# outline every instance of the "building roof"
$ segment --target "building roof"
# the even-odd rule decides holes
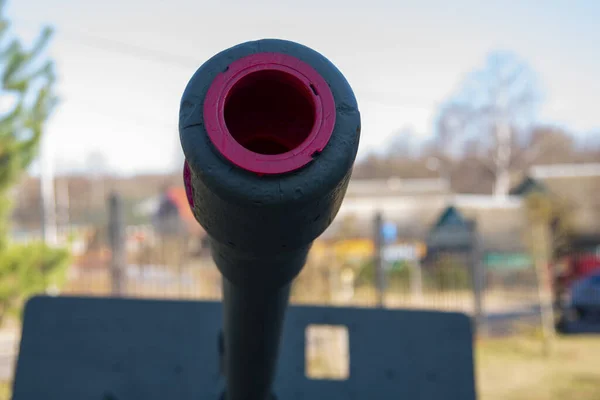
[[[171,187],[166,190],[165,195],[177,208],[181,218],[187,221],[195,220],[193,213],[187,199],[185,188],[181,187]]]
[[[473,234],[475,225],[474,221],[467,219],[460,210],[453,206],[448,206],[442,213],[430,229],[427,235],[427,245],[433,248],[440,250],[447,248],[470,248],[474,243],[474,236]]]
[[[449,181],[442,179],[410,179],[390,178],[388,179],[352,179],[349,184],[346,195],[348,197],[359,197],[377,195],[381,197],[386,196],[413,195],[438,194],[448,193],[450,189]]]
[[[510,195],[521,196],[525,195],[534,191],[539,192],[539,191],[543,192],[547,192],[547,189],[543,183],[539,180],[537,180],[527,175],[523,180],[510,190]]]
[[[196,220],[194,216],[187,198],[186,192],[184,187],[170,187],[164,192],[165,197],[176,207],[181,219],[192,233],[200,233],[204,231]]]
[[[531,167],[529,172],[530,176],[536,179],[561,178],[593,177],[600,177],[600,163],[584,163],[580,164],[563,164],[541,165],[535,165]]]

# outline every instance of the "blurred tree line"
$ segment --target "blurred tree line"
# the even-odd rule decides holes
[[[0,66],[1,80],[0,97],[11,105],[7,112],[0,115],[0,324],[8,317],[18,317],[24,301],[33,294],[46,291],[54,285],[58,286],[64,278],[70,255],[66,250],[52,248],[42,243],[20,244],[11,243],[9,239],[9,225],[12,208],[11,199],[11,190],[36,156],[43,130],[43,126],[56,102],[52,89],[54,81],[54,71],[53,64],[42,57],[51,33],[49,29],[44,29],[39,38],[29,49],[24,48],[19,40],[11,37],[9,33],[9,22],[3,17],[5,1],[0,1]]]
[[[495,52],[490,54],[483,64],[468,74],[436,111],[431,135],[422,135],[408,128],[399,130],[384,151],[370,154],[360,160],[354,167],[353,177],[359,179],[388,178],[442,178],[450,181],[453,191],[462,193],[506,195],[509,189],[532,164],[546,164],[600,162],[600,132],[574,135],[567,127],[539,123],[538,109],[544,97],[535,72],[517,55],[507,52]],[[101,224],[106,218],[106,195],[113,190],[121,193],[127,204],[128,220],[134,223],[148,223],[149,221],[133,212],[136,205],[160,192],[162,188],[169,186],[181,186],[181,173],[127,177],[119,177],[111,173],[108,161],[98,154],[91,154],[89,168],[82,174],[57,178],[57,193],[65,192],[68,199],[67,221],[76,224]],[[33,177],[23,182],[19,189],[19,204],[13,215],[23,228],[35,228],[40,221],[39,208],[38,183]]]
[[[461,153],[447,160],[444,153],[440,148],[437,138],[424,141],[418,147],[404,146],[410,141],[413,134],[407,135],[407,131],[402,131],[394,145],[385,153],[368,155],[363,161],[357,163],[354,168],[353,177],[363,179],[401,177],[406,179],[421,178],[445,178],[450,179],[454,190],[461,193],[492,194],[494,186],[494,173],[483,160],[479,147],[484,147],[475,141],[467,142]],[[600,162],[600,132],[597,138],[582,139],[578,140],[568,131],[562,128],[550,126],[536,126],[524,135],[527,139],[524,144],[513,143],[514,159],[509,172],[517,174],[525,172],[529,166],[537,164],[551,164]],[[530,149],[540,149],[535,152]]]
[[[409,129],[400,130],[383,153],[371,154],[355,166],[353,177],[362,179],[395,177],[408,178],[431,178],[438,177],[450,180],[454,191],[463,193],[494,194],[500,196],[508,194],[514,176],[525,171],[534,164],[583,163],[600,161],[600,132],[593,132],[575,137],[566,127],[538,124],[538,109],[543,97],[536,75],[526,63],[514,54],[506,52],[491,53],[483,66],[470,73],[438,110],[432,135],[424,139]]]

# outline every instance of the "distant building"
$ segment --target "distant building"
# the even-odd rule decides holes
[[[565,269],[561,274],[566,283],[600,268],[600,163],[594,164],[562,164],[532,167],[521,181],[512,191],[514,195],[524,197],[533,192],[543,192],[562,201],[566,206],[569,212],[574,231],[565,247],[566,251],[557,255],[565,261]]]
[[[388,179],[361,180],[357,179],[351,180],[347,190],[346,199],[352,199],[372,196],[375,194],[383,197],[405,195],[433,195],[446,194],[450,192],[450,185],[448,181],[443,179],[409,179],[392,178]]]
[[[325,237],[334,237],[341,234],[348,236],[348,221],[352,220],[353,237],[373,237],[373,218],[377,212],[381,212],[386,220],[398,225],[399,240],[425,240],[432,228],[448,207],[454,207],[467,221],[476,225],[482,250],[492,252],[517,252],[526,250],[525,240],[526,218],[523,206],[525,194],[533,190],[545,190],[566,201],[573,211],[577,234],[573,244],[582,247],[594,247],[600,244],[600,164],[533,166],[515,185],[509,196],[502,198],[485,195],[454,194],[445,180],[429,179],[351,180],[345,199],[334,223],[325,233]]]
[[[171,249],[166,252],[182,252],[186,254],[204,255],[208,253],[207,234],[196,220],[187,199],[185,188],[181,186],[170,186],[165,188],[157,195],[147,199],[137,205],[136,210],[138,214],[149,216],[153,230],[158,239],[158,243]],[[177,257],[172,253],[169,258]]]
[[[195,218],[188,202],[184,187],[168,187],[158,197],[154,203],[154,206],[146,209],[151,212],[152,224],[156,231],[159,235],[170,236],[186,235],[197,236],[204,236],[204,231]]]
[[[595,164],[563,164],[533,167],[520,183],[511,191],[515,195],[523,197],[532,192],[544,192],[563,201],[572,214],[572,218],[576,234],[573,238],[573,245],[580,250],[593,250],[600,246],[600,163]]]
[[[481,234],[484,248],[496,251],[512,251],[522,247],[522,236],[520,232],[522,225],[522,199],[517,196],[511,196],[503,199],[482,195],[455,194],[451,192],[448,182],[440,179],[417,179],[397,180],[351,181],[347,194],[335,222],[325,235],[331,237],[338,235],[348,229],[344,222],[352,217],[355,229],[362,237],[372,237],[373,219],[377,212],[381,212],[385,220],[397,224],[399,240],[412,240],[425,241],[431,229],[448,207],[453,207],[469,220],[476,221],[478,230]]]

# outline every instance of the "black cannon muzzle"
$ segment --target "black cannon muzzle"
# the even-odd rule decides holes
[[[318,53],[297,43],[272,39],[244,43],[217,54],[200,67],[187,85],[181,103],[179,125],[180,137],[186,159],[184,179],[189,201],[196,218],[209,235],[214,260],[223,276],[225,376],[227,381],[226,400],[265,400],[269,398],[275,371],[282,326],[292,281],[302,269],[312,243],[331,223],[338,211],[344,196],[358,148],[360,132],[360,117],[355,97],[345,78],[331,62]]]

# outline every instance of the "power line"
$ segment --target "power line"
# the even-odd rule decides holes
[[[57,29],[55,34],[66,40],[87,47],[94,48],[105,51],[113,52],[137,58],[185,68],[196,68],[201,65],[202,61],[194,58],[177,54],[167,52],[163,50],[152,49],[134,44],[89,34],[85,32],[61,29]],[[25,21],[21,20],[18,22],[31,27],[37,28],[49,24],[32,21]]]
[[[150,48],[122,41],[100,37],[77,31],[66,31],[62,29],[56,32],[66,40],[83,46],[120,54],[143,60],[156,62],[171,66],[175,66],[187,69],[197,69],[204,61],[179,54],[172,53],[162,50]],[[392,92],[384,92],[368,90],[361,90],[361,88],[356,88],[355,92],[361,93],[363,101],[368,98],[367,102],[377,103],[388,106],[403,108],[407,108],[429,110],[439,107],[440,102],[430,102],[424,99],[399,99],[397,94]],[[34,22],[27,22],[29,26]],[[36,24],[38,27],[42,24]]]
[[[189,57],[171,53],[160,50],[147,48],[132,44],[88,35],[84,35],[79,37],[68,37],[67,39],[73,42],[105,51],[110,51],[128,55],[137,58],[185,68],[196,68],[200,66],[202,62]],[[439,104],[416,100],[406,100],[391,99],[390,96],[396,96],[396,94],[391,92],[386,93],[374,91],[357,89],[356,91],[360,92],[369,97],[370,101],[388,105],[404,106],[410,108],[417,108],[430,109],[438,106]]]
[[[202,62],[193,58],[159,50],[142,47],[134,44],[93,36],[83,33],[71,34],[63,35],[66,40],[77,43],[84,46],[94,48],[105,51],[114,52],[149,61],[153,61],[173,66],[185,68],[196,68],[200,66]]]

